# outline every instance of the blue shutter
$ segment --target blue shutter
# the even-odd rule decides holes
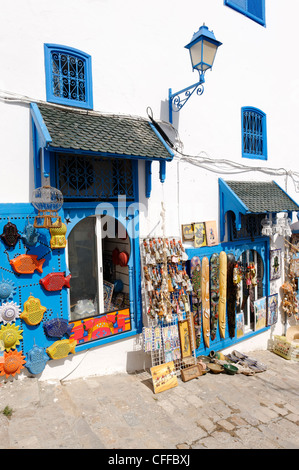
[[[224,4],[241,13],[253,20],[264,26],[265,26],[265,0],[224,0]]]

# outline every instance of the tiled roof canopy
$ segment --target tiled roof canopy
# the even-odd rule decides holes
[[[247,208],[249,212],[254,213],[293,211],[298,211],[299,207],[274,181],[268,182],[242,181],[225,181],[225,182]]]
[[[159,159],[172,160],[172,155],[165,144],[162,142],[146,119],[127,116],[115,115],[105,115],[93,112],[84,112],[72,109],[66,109],[57,107],[38,104],[39,110],[49,133],[51,137],[51,148],[67,149],[78,150],[86,152],[99,152],[104,154],[119,155],[140,158]]]

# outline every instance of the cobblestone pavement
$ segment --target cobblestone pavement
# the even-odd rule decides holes
[[[149,373],[121,374],[58,382],[42,382],[30,377],[0,383],[0,449],[189,449],[299,449],[299,363],[286,360],[269,351],[253,351],[249,356],[267,365],[267,370],[252,376],[219,374],[210,373],[185,383],[179,378],[177,387],[155,395]],[[9,418],[2,411],[7,406],[13,410]]]

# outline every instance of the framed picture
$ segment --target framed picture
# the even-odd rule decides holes
[[[281,252],[280,248],[275,250],[271,250],[270,253],[270,280],[275,280],[280,278],[281,276]]]
[[[266,327],[267,311],[266,304],[267,306],[267,300],[266,296],[254,301],[254,327],[255,331],[256,331],[265,327]]]
[[[204,222],[199,222],[201,223],[195,223],[193,224],[194,236],[194,247],[196,248],[207,245],[206,237],[205,224]]]
[[[181,352],[182,359],[192,356],[191,340],[190,335],[188,320],[178,321],[179,329],[180,340]]]
[[[236,328],[237,338],[244,336],[244,313],[242,312],[236,314]]]
[[[195,240],[194,239],[194,233],[193,224],[184,224],[186,225],[182,225],[182,237],[184,242],[191,241]]]
[[[112,284],[106,281],[103,281],[103,288],[104,302],[104,306],[105,312],[109,311],[111,307],[111,302],[114,288],[114,284]]]
[[[269,296],[268,295],[267,304],[267,325],[269,326],[274,324],[277,323],[278,317],[278,294],[274,294]]]
[[[174,387],[178,385],[176,373],[173,361],[166,363],[156,366],[155,366],[150,369],[152,377],[153,385],[154,389],[154,393],[159,393],[165,391]]]
[[[202,375],[202,370],[198,364],[189,367],[181,369],[181,377],[184,383],[199,376]]]
[[[218,239],[217,230],[216,221],[206,221],[205,223],[205,227],[206,235],[207,245],[210,246],[218,245]]]

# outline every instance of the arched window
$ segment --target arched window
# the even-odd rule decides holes
[[[72,48],[54,44],[44,44],[45,57],[46,85],[47,101],[59,104],[67,105],[90,109],[93,109],[92,88],[91,63],[91,56],[79,50]]]
[[[267,160],[267,141],[266,118],[266,114],[260,110],[255,108],[249,107],[243,107],[241,111],[242,113],[242,157],[247,158],[260,159]]]

